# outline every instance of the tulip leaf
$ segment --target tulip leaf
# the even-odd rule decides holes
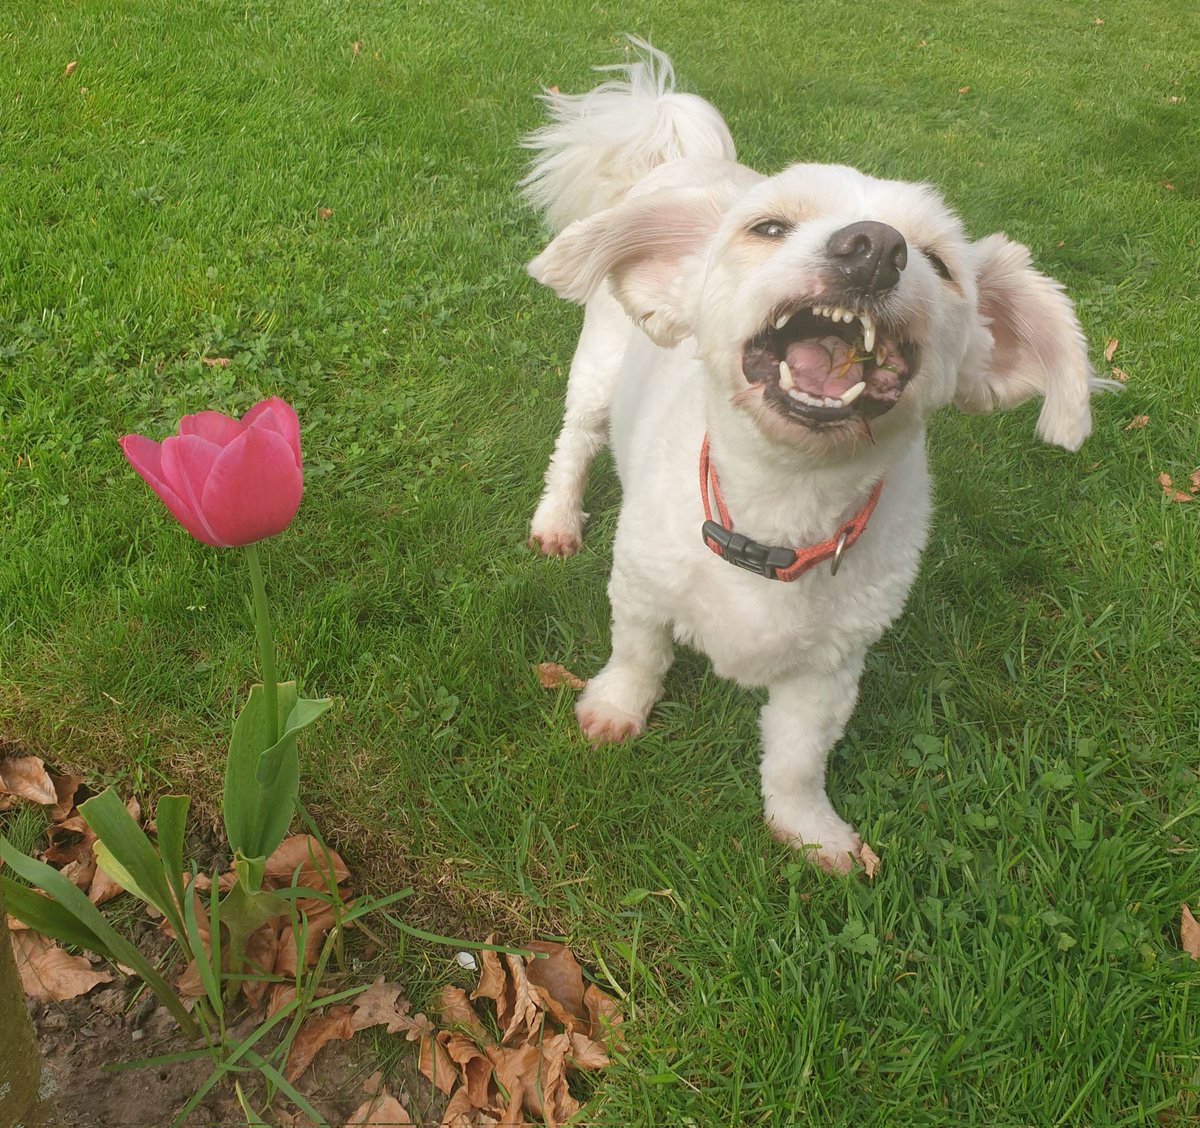
[[[198,1028],[177,994],[143,954],[128,940],[116,931],[84,893],[54,868],[19,851],[0,835],[0,859],[19,876],[47,893],[54,903],[76,920],[77,926],[91,934],[86,946],[110,959],[133,969],[147,984],[180,1025],[189,1038],[198,1035]],[[23,909],[32,909],[39,919],[38,928],[61,923],[61,915],[34,903],[19,893],[10,906],[18,905]],[[57,936],[54,931],[47,930],[48,935]],[[70,928],[78,935],[76,926]],[[6,898],[10,888],[6,885]]]
[[[252,687],[249,699],[236,720],[227,761],[224,797],[224,817],[230,848],[247,859],[267,858],[282,841],[291,822],[299,789],[299,764],[296,742],[298,733],[330,707],[331,701],[300,699],[295,682],[285,682],[277,685],[278,732],[283,733],[272,747],[266,747],[266,703],[262,685]]]
[[[121,801],[115,790],[109,788],[79,805],[79,813],[98,838],[93,847],[98,863],[114,881],[152,906],[165,916],[179,938],[184,934],[180,904],[169,881],[162,857]],[[173,822],[168,815],[168,826]]]
[[[39,932],[65,943],[88,949],[111,960],[113,956],[95,934],[66,909],[50,898],[7,877],[0,877],[7,909],[13,917]]]
[[[298,698],[287,716],[279,742],[272,748],[263,753],[259,760],[256,775],[257,782],[264,787],[271,787],[280,769],[282,760],[286,753],[289,737],[293,742],[300,730],[308,726],[332,706],[332,699],[312,699]]]
[[[185,828],[190,799],[185,796],[168,795],[160,798],[155,806],[155,820],[158,846],[165,874],[178,905],[184,905],[183,854]]]
[[[216,1013],[220,1014],[223,1009],[220,982],[220,935],[219,924],[216,919],[210,919],[210,949],[206,951],[199,927],[197,912],[198,897],[191,890],[183,903],[183,910],[187,948],[195,962],[198,974],[206,995]],[[209,909],[215,910],[217,898],[216,887],[218,881],[214,879]],[[190,876],[193,891],[198,875],[194,865]]]

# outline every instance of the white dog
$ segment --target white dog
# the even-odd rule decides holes
[[[837,815],[825,792],[826,761],[853,709],[867,650],[899,615],[917,571],[932,510],[924,444],[926,419],[944,404],[979,413],[1044,396],[1037,429],[1043,439],[1075,451],[1090,432],[1089,393],[1095,388],[1079,323],[1059,285],[1031,268],[1028,250],[997,234],[973,243],[942,199],[928,186],[877,179],[844,166],[796,165],[768,178],[736,163],[732,139],[718,111],[698,97],[674,92],[670,60],[642,43],[644,58],[616,69],[621,76],[582,96],[544,95],[551,121],[526,142],[538,152],[523,186],[557,235],[529,267],[531,276],[587,309],[567,388],[565,417],[531,529],[531,541],[548,555],[571,555],[581,545],[583,489],[590,461],[607,440],[613,449],[623,491],[609,591],[613,612],[611,657],[580,698],[576,712],[584,732],[596,745],[641,734],[672,659],[672,638],[704,651],[720,675],[770,690],[761,718],[764,815],[776,834],[829,870],[848,872],[863,847],[854,829]]]

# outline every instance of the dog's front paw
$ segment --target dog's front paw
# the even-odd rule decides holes
[[[594,746],[621,742],[638,735],[644,730],[644,718],[629,712],[589,692],[585,692],[576,705],[576,716],[583,733]]]
[[[862,856],[862,841],[852,826],[840,818],[822,795],[820,802],[810,803],[770,798],[765,803],[765,818],[775,837],[805,854],[806,858],[828,874],[846,874],[851,873]]]
[[[639,718],[605,702],[595,702],[589,705],[582,701],[576,707],[577,719],[584,734],[594,746],[613,743],[619,743],[638,735],[644,730],[644,724]]]
[[[557,530],[539,530],[534,528],[531,532],[528,542],[529,547],[539,550],[543,555],[564,557],[576,554],[582,546],[582,539],[579,534]]]
[[[545,555],[565,557],[577,553],[582,546],[582,533],[585,516],[577,506],[565,505],[548,492],[541,501],[532,519],[528,545],[539,550]]]

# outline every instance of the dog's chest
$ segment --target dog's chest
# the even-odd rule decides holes
[[[875,642],[900,611],[911,580],[897,575],[889,582],[867,582],[862,571],[845,564],[836,577],[828,575],[828,564],[790,585],[741,572],[715,558],[697,564],[675,605],[674,632],[677,640],[705,652],[717,673],[745,685],[767,685],[795,671],[840,665]]]

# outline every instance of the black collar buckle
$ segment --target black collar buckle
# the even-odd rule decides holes
[[[706,542],[712,542],[719,546],[721,556],[730,563],[769,579],[774,579],[777,571],[791,566],[796,561],[796,553],[791,549],[763,545],[712,520],[706,520],[702,527],[702,534]]]

